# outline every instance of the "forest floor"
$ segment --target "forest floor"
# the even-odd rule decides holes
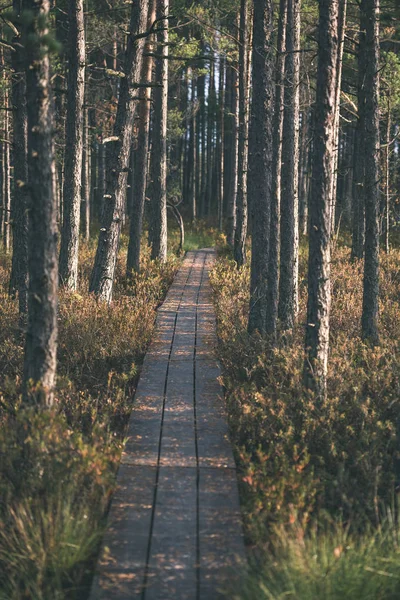
[[[380,345],[372,349],[363,343],[360,336],[362,297],[362,261],[350,262],[350,250],[344,239],[334,250],[332,260],[332,289],[331,344],[327,400],[321,404],[303,390],[302,376],[306,298],[306,250],[302,250],[300,270],[300,308],[298,324],[276,347],[246,332],[249,301],[249,265],[239,271],[224,250],[211,276],[218,322],[219,352],[229,414],[231,438],[239,471],[240,491],[247,543],[250,550],[252,570],[242,589],[233,594],[234,599],[255,600],[289,598],[300,600],[359,600],[394,599],[400,597],[400,527],[398,511],[400,402],[400,327],[399,310],[400,288],[400,251],[396,249],[381,257]]]
[[[178,244],[178,235],[172,234],[169,257],[165,266],[150,262],[148,248],[143,243],[142,272],[128,286],[123,272],[126,259],[127,238],[123,235],[117,273],[114,300],[110,306],[99,304],[86,292],[95,250],[95,240],[81,246],[80,259],[80,287],[76,293],[60,292],[57,400],[54,410],[39,414],[21,406],[20,390],[23,358],[23,337],[18,318],[17,303],[9,298],[7,291],[10,268],[10,257],[0,253],[0,572],[0,600],[19,600],[23,598],[46,600],[87,597],[111,496],[115,485],[115,472],[119,463],[134,393],[144,355],[153,335],[156,310],[164,298],[180,263],[174,254]],[[186,249],[213,244],[214,235],[212,231],[193,230],[188,232]],[[21,448],[21,437],[26,441]]]
[[[350,249],[343,239],[333,251],[331,341],[327,400],[321,404],[301,389],[306,297],[306,254],[303,247],[300,264],[300,313],[297,327],[272,349],[258,337],[247,335],[249,265],[238,271],[224,248],[211,275],[218,326],[218,356],[222,365],[231,437],[239,473],[240,493],[246,538],[251,558],[251,574],[229,597],[244,600],[291,598],[298,600],[393,599],[400,597],[400,533],[398,502],[399,465],[400,331],[400,249],[381,256],[380,345],[371,349],[360,338],[362,294],[362,262],[350,262]],[[41,415],[21,407],[20,389],[23,348],[16,304],[7,294],[10,259],[0,254],[0,600],[48,600],[87,597],[123,445],[134,392],[145,352],[154,332],[155,315],[180,263],[171,254],[165,266],[152,264],[145,248],[142,272],[129,288],[123,276],[127,239],[123,240],[115,296],[111,307],[97,304],[86,292],[95,244],[82,245],[80,267],[81,289],[76,293],[60,294],[58,400],[55,410]],[[213,232],[196,231],[188,235],[186,249],[208,246],[221,239]],[[21,430],[26,443],[21,449]],[[174,237],[172,250],[178,246]]]

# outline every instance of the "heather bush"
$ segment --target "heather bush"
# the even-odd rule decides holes
[[[104,523],[104,519],[112,493],[134,391],[143,357],[152,335],[156,308],[162,300],[178,265],[172,256],[165,265],[150,263],[148,249],[144,247],[141,272],[128,286],[124,278],[126,251],[123,246],[118,264],[114,300],[110,306],[100,303],[86,292],[93,258],[93,245],[83,245],[80,258],[80,289],[75,293],[60,291],[58,373],[55,408],[41,413],[21,405],[21,380],[24,337],[18,319],[16,302],[8,298],[7,289],[10,263],[8,257],[0,256],[0,598],[11,600],[30,598],[37,600],[86,597]]]
[[[400,284],[398,269],[400,254],[397,250],[382,258],[381,311],[381,345],[372,349],[360,339],[362,295],[362,263],[350,261],[350,250],[343,246],[335,249],[332,261],[332,284],[333,296],[327,401],[319,402],[302,387],[304,328],[306,306],[305,253],[301,256],[300,281],[300,309],[298,326],[274,347],[256,335],[250,337],[246,332],[249,297],[249,267],[238,270],[226,256],[220,258],[211,276],[218,319],[219,355],[223,365],[223,380],[227,393],[231,433],[239,468],[242,503],[248,540],[262,561],[273,550],[277,527],[285,529],[285,537],[296,539],[301,530],[303,536],[327,513],[334,521],[338,518],[353,530],[380,526],[385,507],[395,505],[399,472],[398,429],[400,409],[400,359],[399,352],[400,326],[398,303]],[[266,594],[251,597],[277,598],[282,596]],[[294,598],[309,597],[304,595],[288,594]]]

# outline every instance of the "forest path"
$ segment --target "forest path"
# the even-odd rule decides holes
[[[235,465],[229,440],[222,388],[218,381],[220,370],[214,354],[216,339],[216,324],[208,275],[215,259],[215,252],[211,248],[187,253],[163,304],[158,311],[155,336],[145,359],[129,424],[128,440],[123,454],[97,574],[92,589],[91,600],[119,600],[133,598],[144,600],[214,600],[224,597],[221,590],[246,564]]]

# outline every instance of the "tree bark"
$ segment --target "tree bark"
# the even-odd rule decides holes
[[[109,154],[107,169],[106,188],[106,195],[95,261],[90,282],[90,290],[101,300],[110,302],[112,297],[122,220],[132,137],[133,122],[137,103],[137,92],[135,88],[140,78],[141,66],[147,19],[147,2],[143,0],[132,3],[130,26],[124,64],[125,77],[121,79],[117,113],[114,128],[115,141]]]
[[[249,144],[249,165],[248,194],[252,226],[252,249],[249,321],[248,327],[249,333],[258,332],[264,336],[266,328],[266,293],[268,266],[268,249],[270,222],[272,147],[272,121],[273,103],[271,35],[272,27],[272,0],[254,0],[253,41],[253,59],[252,63],[253,75],[252,99]]]
[[[358,56],[358,83],[357,87],[358,115],[355,137],[354,150],[353,200],[352,205],[353,220],[352,227],[352,259],[358,259],[362,258],[364,254],[365,234],[365,156],[364,152],[365,142],[365,86],[366,64],[365,54],[366,50],[365,31],[366,25],[364,12],[360,10],[360,26]]]
[[[336,217],[337,195],[339,152],[340,130],[340,106],[342,79],[342,72],[345,38],[346,28],[347,6],[347,0],[342,0],[339,4],[339,49],[337,57],[336,81],[335,104],[335,109],[334,132],[335,137],[334,144],[334,152],[332,169],[333,173],[331,199],[331,235],[335,234]]]
[[[148,172],[149,137],[150,125],[150,112],[151,90],[150,86],[139,90],[140,104],[139,102],[138,113],[139,121],[138,125],[137,146],[135,160],[135,169],[132,194],[132,212],[130,222],[130,229],[127,262],[127,277],[130,278],[133,272],[139,273],[140,269],[140,263],[141,241]],[[151,56],[145,56],[143,60],[141,78],[142,82],[148,81],[152,80],[153,61]],[[147,25],[149,30],[156,18],[155,7],[155,0],[151,0],[149,4],[149,8]],[[150,54],[152,42],[148,40],[145,47],[145,53]]]
[[[81,192],[81,228],[85,240],[88,241],[90,237],[90,213],[91,215],[90,206],[90,153],[88,141],[88,113],[86,107],[83,112],[83,116],[82,165]]]
[[[13,246],[12,267],[10,281],[10,295],[14,297],[18,293],[19,314],[22,322],[27,314],[28,290],[28,194],[27,119],[26,90],[24,64],[24,54],[19,35],[14,40],[14,51],[11,56],[12,60],[12,67],[14,72],[12,90],[13,122],[14,185],[13,210]],[[22,4],[21,0],[13,0],[13,9],[16,15],[21,15]]]
[[[335,139],[335,118],[338,46],[338,18],[339,0],[320,0],[319,27],[319,51],[315,116],[312,186],[310,200],[309,252],[308,271],[308,300],[305,344],[306,354],[304,368],[304,379],[306,387],[313,390],[319,400],[326,396],[326,383],[329,347],[329,323],[331,299],[330,276],[330,228],[332,181],[334,175],[332,171]]]
[[[50,68],[48,50],[43,40],[49,35],[48,26],[50,0],[23,0],[23,8],[31,17],[25,21],[24,43],[26,66],[26,81],[28,124],[29,227],[28,245],[29,251],[29,275],[28,320],[25,349],[24,366],[24,393],[25,401],[44,406],[52,406],[56,369],[57,333],[57,298],[58,276],[57,251],[57,205],[54,193],[52,168],[53,162],[53,137],[52,100],[50,90]]]
[[[230,148],[229,167],[226,171],[229,176],[229,186],[226,186],[226,193],[227,221],[226,232],[228,245],[233,248],[236,228],[236,208],[237,198],[238,176],[238,143],[239,121],[239,107],[238,78],[237,69],[231,65],[232,86],[231,101],[229,120],[229,128],[231,132],[231,138],[232,142]]]
[[[379,225],[378,221],[380,192],[379,187],[380,170],[379,166],[380,150],[379,105],[379,55],[380,51],[379,40],[379,0],[361,0],[361,11],[365,14],[366,32],[366,46],[365,59],[366,63],[365,78],[365,210],[366,221],[365,244],[364,280],[363,297],[362,326],[363,338],[376,345],[379,341],[378,330],[379,278]]]
[[[249,0],[241,0],[240,17],[239,52],[239,120],[238,143],[238,174],[236,208],[236,224],[234,242],[234,258],[238,267],[244,266],[246,260],[246,250],[245,246],[247,234],[248,216],[247,187],[248,155],[249,111],[249,33],[250,23]]]
[[[10,168],[10,126],[8,109],[9,107],[9,101],[8,82],[6,76],[4,80],[5,85],[4,100],[5,107],[4,122],[4,161],[3,165],[4,173],[3,186],[4,184],[3,201],[4,202],[3,243],[5,252],[9,254],[11,243],[11,189],[10,185],[11,181]]]
[[[154,89],[154,117],[153,124],[154,130],[151,162],[152,174],[151,214],[153,221],[152,225],[153,235],[151,255],[153,260],[157,259],[165,263],[167,256],[167,191],[166,187],[167,181],[167,127],[168,105],[168,20],[169,0],[157,0],[157,17],[160,21],[160,25],[163,29],[159,34],[160,53],[162,57],[156,60],[156,82],[161,86]]]
[[[284,113],[284,86],[287,16],[288,0],[280,0],[278,28],[277,51],[275,73],[275,99],[273,133],[271,177],[271,195],[269,249],[268,262],[267,285],[266,318],[266,333],[272,337],[276,337],[279,297],[279,262],[280,240],[280,216],[282,149]]]
[[[288,0],[287,44],[284,123],[283,134],[282,161],[281,223],[281,235],[279,295],[279,316],[283,330],[291,329],[294,325],[298,310],[298,261],[299,239],[298,206],[299,121],[300,47],[300,0]]]
[[[68,60],[69,64],[67,98],[66,137],[65,165],[63,199],[63,223],[61,237],[59,272],[60,285],[71,290],[76,290],[78,282],[78,263],[81,199],[83,136],[83,115],[85,76],[85,40],[83,0],[69,0],[68,7],[69,37],[69,45]]]

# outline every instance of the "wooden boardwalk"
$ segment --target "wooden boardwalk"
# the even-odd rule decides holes
[[[158,311],[155,338],[145,359],[129,425],[128,440],[123,454],[97,574],[92,589],[91,600],[119,600],[131,598],[146,600],[213,600],[224,597],[223,590],[227,582],[240,575],[245,559],[235,466],[229,441],[222,389],[218,381],[220,371],[214,355],[216,326],[208,274],[215,258],[214,250],[206,249],[187,254],[163,305]]]

